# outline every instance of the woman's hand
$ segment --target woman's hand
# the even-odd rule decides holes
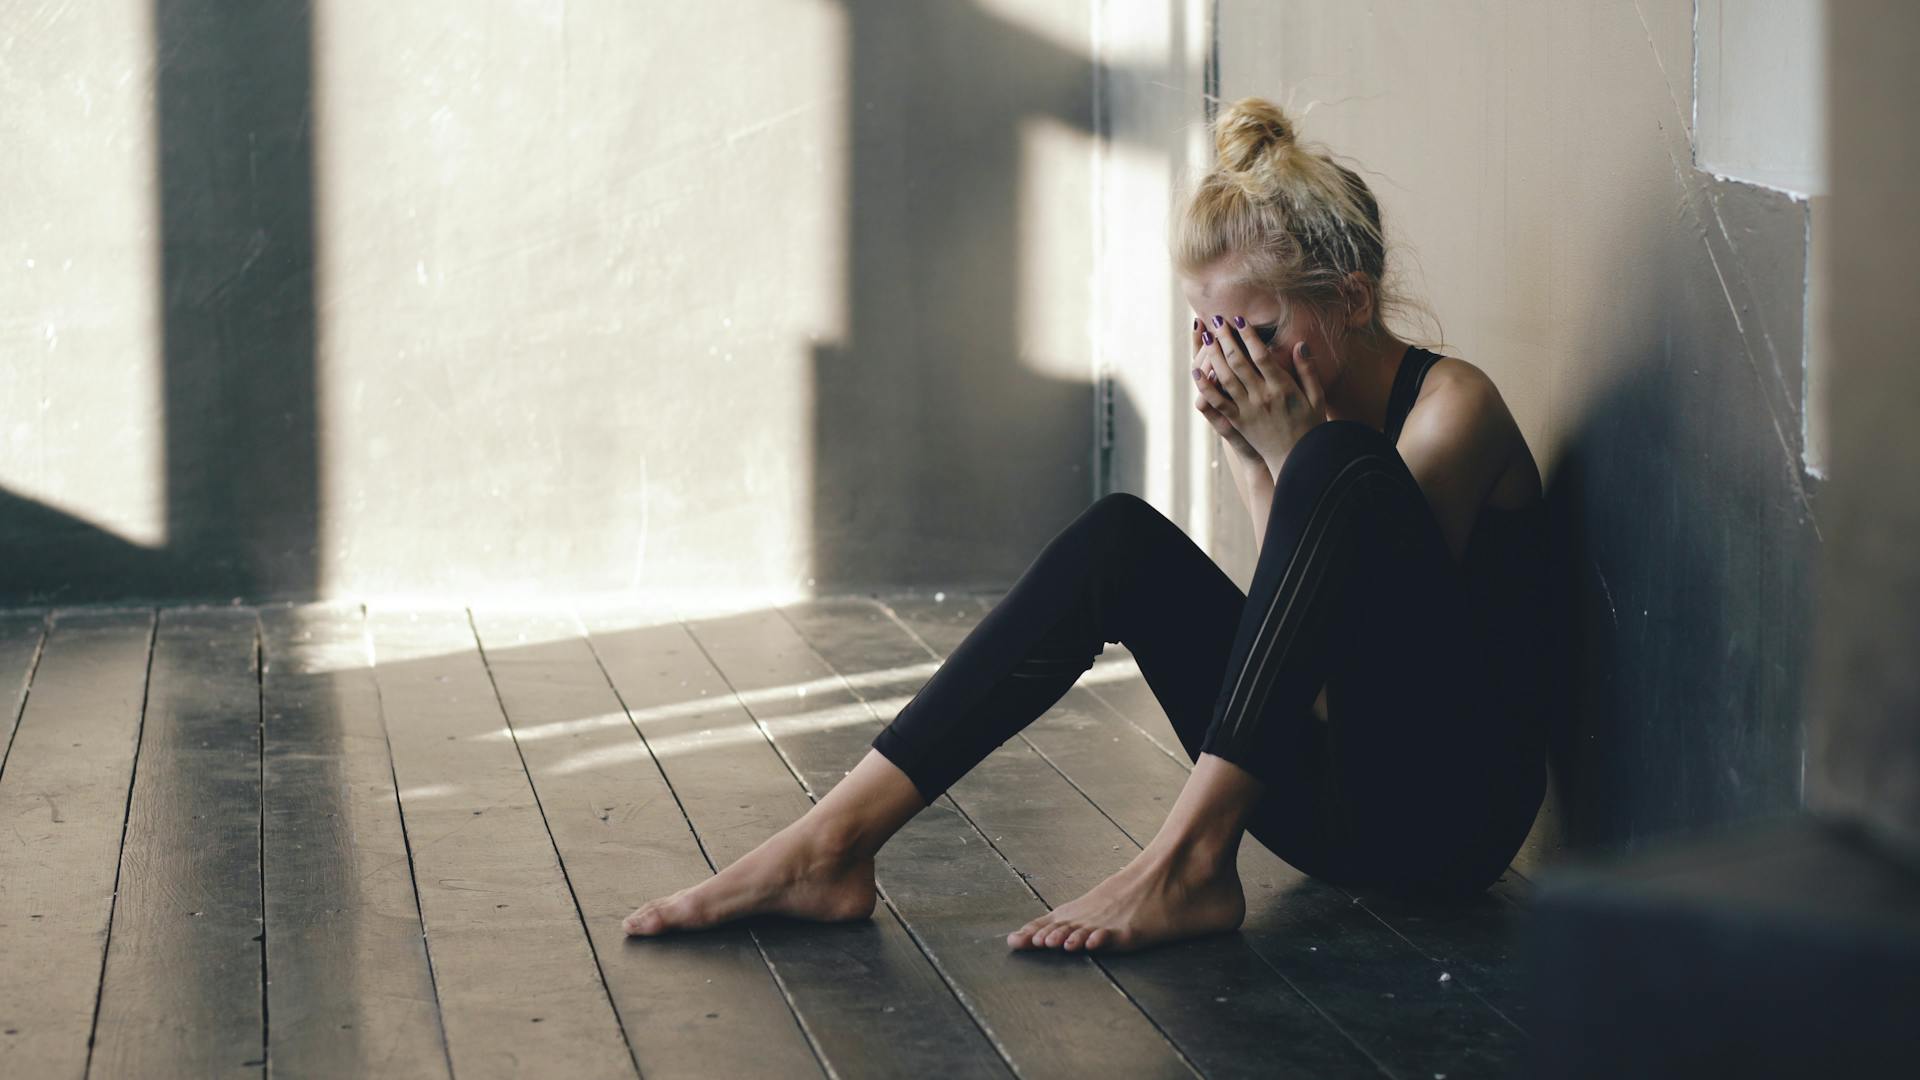
[[[1325,405],[1321,386],[1300,361],[1305,358],[1305,342],[1297,343],[1291,365],[1269,351],[1257,334],[1247,333],[1244,318],[1236,315],[1231,321],[1216,318],[1217,326],[1210,330],[1203,327],[1199,368],[1210,364],[1225,400],[1210,402],[1266,464],[1276,478],[1287,455],[1307,432],[1325,420]]]
[[[1191,345],[1194,351],[1192,373],[1200,394],[1195,403],[1195,407],[1225,442],[1242,464],[1256,465],[1265,470],[1264,460],[1221,410],[1229,402],[1214,375],[1211,356],[1218,351],[1203,340],[1200,322],[1197,318],[1193,322]]]

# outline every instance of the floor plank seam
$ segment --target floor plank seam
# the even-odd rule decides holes
[[[885,903],[888,912],[938,976],[942,984],[1013,1075],[1020,1075],[1006,1047],[984,1022],[968,999],[955,984],[950,974],[935,958],[876,877],[875,892]],[[811,803],[817,802],[801,774],[773,738],[758,713],[748,705],[704,643],[683,622],[682,627],[718,677],[726,686],[735,703],[749,718]]]
[[[360,619],[362,649],[367,661],[369,682],[379,714],[382,737],[387,749],[388,775],[393,788],[395,806],[408,868],[408,874],[423,951],[427,964],[429,983],[434,995],[434,1014],[440,1030],[440,1042],[449,1077],[454,1076],[451,1049],[440,988],[440,976],[434,961],[432,944],[426,930],[414,854],[398,779],[382,689],[379,680],[372,675],[376,660],[365,604],[355,606]]]
[[[593,635],[575,610],[572,615],[577,632],[585,643],[610,691],[619,704],[675,805],[697,848],[712,873],[718,872],[714,857],[694,826],[683,800],[639,723],[634,720],[632,711],[594,641]],[[758,932],[748,927],[748,933],[768,975],[779,991],[798,1030],[806,1041],[823,1073],[827,1076],[838,1080],[838,1074],[833,1068],[818,1035],[809,1029],[796,1004],[792,990],[778,972]],[[677,612],[672,616],[691,639],[691,631],[686,631],[684,619]]]
[[[642,1073],[638,1054],[628,1033],[610,985],[592,933],[557,839],[554,835],[544,802],[526,760],[517,729],[493,671],[492,663],[471,609],[466,607],[465,612],[468,627],[503,721],[506,725],[524,776],[572,903],[604,994],[637,1077]]]
[[[90,1076],[101,1010],[106,968],[120,892],[121,875],[125,865],[125,846],[139,765],[141,746],[144,740],[147,712],[152,682],[152,667],[156,649],[159,615],[158,609],[147,609],[149,616],[149,633],[146,652],[147,662],[143,678],[139,721],[137,725],[125,807],[123,811],[122,834],[117,848],[114,883],[109,906],[106,931],[101,946],[100,973],[96,989],[93,1013],[88,1029],[87,1052],[82,1077]]]
[[[258,809],[259,829],[257,843],[260,926],[259,942],[260,968],[260,989],[262,1024],[260,1057],[263,1076],[271,1073],[271,1020],[269,1010],[269,990],[266,864],[265,834],[267,829],[266,808],[266,791],[265,668],[266,662],[264,628],[256,608],[254,612],[254,635],[252,665],[256,681],[256,747],[258,755]]]
[[[6,747],[0,751],[0,779],[4,779],[5,769],[10,758],[12,746],[17,735],[32,688],[32,682],[44,653],[48,636],[51,630],[51,610],[42,614],[42,627],[22,685],[19,701],[13,715]]]

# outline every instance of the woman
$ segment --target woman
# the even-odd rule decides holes
[[[1131,494],[1101,497],[1056,537],[889,725],[854,769],[802,817],[706,882],[645,904],[624,921],[633,936],[696,929],[763,911],[819,921],[867,918],[875,907],[874,855],[887,838],[974,765],[1055,703],[1110,641],[1127,645],[1195,765],[1159,833],[1126,867],[1089,892],[1009,934],[1009,947],[1120,952],[1239,927],[1246,908],[1235,859],[1243,830],[1304,872],[1336,883],[1455,895],[1484,890],[1504,869],[1529,830],[1545,789],[1542,717],[1544,518],[1537,467],[1495,387],[1475,366],[1404,342],[1385,327],[1384,247],[1377,203],[1357,173],[1296,142],[1289,119],[1272,103],[1248,98],[1226,109],[1214,125],[1219,159],[1176,218],[1172,245],[1193,319],[1195,406],[1222,438],[1261,547],[1247,595],[1169,520]]]

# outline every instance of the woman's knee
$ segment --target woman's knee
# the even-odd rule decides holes
[[[1289,454],[1275,480],[1274,504],[1277,517],[1285,521],[1307,515],[1327,497],[1338,494],[1344,499],[1363,489],[1368,494],[1359,502],[1397,517],[1430,513],[1420,489],[1390,440],[1382,433],[1358,421],[1325,421],[1309,431]]]
[[[1387,468],[1398,459],[1394,444],[1381,432],[1359,421],[1345,420],[1327,420],[1311,428],[1290,451],[1276,479],[1276,485],[1289,482],[1321,484],[1357,463]]]
[[[1093,501],[1068,528],[1091,535],[1097,550],[1103,553],[1138,546],[1142,539],[1152,535],[1155,530],[1170,527],[1172,523],[1147,501],[1129,492],[1112,492]]]

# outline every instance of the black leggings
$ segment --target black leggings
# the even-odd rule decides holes
[[[1490,708],[1485,658],[1472,630],[1466,585],[1422,493],[1386,435],[1360,422],[1330,420],[1311,429],[1283,463],[1248,597],[1175,525],[1146,502],[1125,492],[1101,497],[1055,537],[871,745],[906,773],[929,802],[1060,699],[1110,641],[1126,645],[1192,759],[1208,752],[1245,768],[1266,785],[1247,830],[1271,851],[1305,873],[1337,883],[1456,894],[1484,890],[1506,867],[1533,814],[1518,822],[1512,793],[1528,776],[1503,732],[1511,721]],[[1322,725],[1310,707],[1325,684],[1329,721]]]

